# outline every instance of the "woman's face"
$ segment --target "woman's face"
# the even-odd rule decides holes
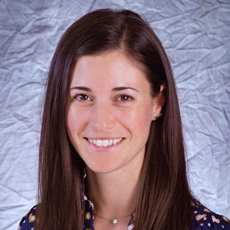
[[[70,97],[67,109],[67,126],[68,134],[73,145],[89,169],[97,173],[106,173],[113,172],[117,170],[134,170],[142,165],[145,152],[145,147],[148,137],[151,123],[154,116],[159,114],[162,107],[162,92],[157,97],[153,98],[150,92],[150,85],[146,78],[145,74],[137,66],[137,64],[120,51],[108,51],[98,55],[92,55],[80,57],[72,73],[72,78],[70,86],[69,97]]]

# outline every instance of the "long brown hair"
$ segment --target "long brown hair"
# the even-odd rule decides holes
[[[166,100],[162,112],[162,116],[156,121],[152,123],[146,147],[146,153],[143,168],[140,176],[135,204],[135,229],[158,230],[175,229],[180,230],[188,229],[190,225],[192,199],[187,180],[181,119],[175,85],[169,60],[161,43],[148,24],[137,14],[128,10],[122,10],[116,11],[108,9],[101,9],[87,14],[70,26],[61,38],[53,57],[48,77],[46,96],[43,115],[40,145],[39,191],[40,201],[38,208],[36,227],[40,230],[60,229],[64,230],[83,229],[84,202],[82,200],[82,176],[84,169],[84,163],[69,140],[66,129],[66,111],[70,82],[71,68],[80,56],[97,54],[109,50],[120,49],[139,63],[144,69],[152,89],[152,96],[159,94],[161,84],[165,86],[164,92]]]

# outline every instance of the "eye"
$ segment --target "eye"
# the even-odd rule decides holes
[[[118,101],[128,101],[133,100],[133,97],[128,95],[124,95],[126,94],[122,95],[119,95],[117,98]]]
[[[75,95],[73,99],[75,99],[79,101],[87,101],[92,99],[87,95],[85,94],[78,94],[76,95]]]

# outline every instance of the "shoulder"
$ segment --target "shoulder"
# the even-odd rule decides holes
[[[225,217],[221,215],[215,213],[211,211],[202,205],[198,202],[195,202],[193,203],[194,209],[192,217],[192,230],[230,230],[230,221]]]
[[[18,230],[33,230],[35,225],[36,215],[36,207],[38,206],[34,206],[22,219],[19,224]]]

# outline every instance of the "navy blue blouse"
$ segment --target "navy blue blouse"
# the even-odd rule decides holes
[[[217,214],[211,211],[199,203],[195,203],[193,204],[194,208],[194,211],[192,217],[191,230],[230,230],[230,221],[225,217]],[[34,206],[29,212],[21,221],[19,225],[18,230],[34,230],[34,228],[36,220],[36,206]],[[85,213],[84,230],[94,230],[93,224],[94,214],[93,210],[94,210],[92,202],[90,201],[85,197]],[[129,224],[128,222],[127,230],[132,230],[134,227],[134,217],[131,213]]]

